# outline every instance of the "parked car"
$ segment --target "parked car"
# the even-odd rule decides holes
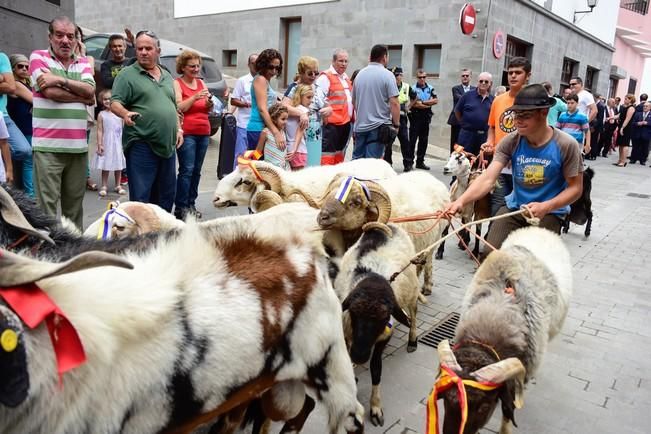
[[[175,78],[179,76],[176,72],[176,57],[185,49],[190,49],[199,53],[202,59],[201,76],[210,92],[220,100],[226,108],[227,107],[229,91],[227,84],[213,57],[189,47],[169,40],[160,39],[161,51],[159,63]],[[102,82],[100,72],[101,64],[110,57],[110,49],[107,44],[111,33],[93,33],[84,38],[87,54],[95,58],[95,79],[98,92],[106,87]],[[212,136],[217,132],[221,124],[221,113],[210,113],[209,118]],[[128,41],[125,53],[126,58],[135,58],[135,49]]]

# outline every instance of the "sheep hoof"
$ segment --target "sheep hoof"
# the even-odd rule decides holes
[[[421,290],[421,293],[426,296],[428,296],[432,294],[432,292],[431,288],[427,288],[423,287]]]
[[[371,410],[371,423],[375,426],[383,426],[384,424],[383,410],[379,407],[372,407]]]
[[[413,342],[409,341],[407,347],[407,352],[410,353],[415,352],[417,348],[417,340]]]

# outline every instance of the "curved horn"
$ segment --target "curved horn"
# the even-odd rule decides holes
[[[393,236],[393,232],[389,226],[383,223],[375,222],[367,222],[369,223],[365,223],[362,227],[362,232],[367,232],[371,230],[379,230],[383,232],[390,238]]]
[[[37,230],[29,223],[20,209],[9,193],[4,188],[0,186],[0,214],[7,224],[28,234],[43,240],[53,245],[55,244],[54,242],[47,234]]]
[[[275,192],[280,194],[282,190],[282,182],[281,177],[277,169],[269,164],[267,165],[255,165],[258,171],[264,182],[268,184],[270,189]]]
[[[268,190],[262,190],[254,195],[251,200],[251,209],[256,213],[264,211],[271,208],[284,202],[280,195],[274,191]]]
[[[288,200],[292,195],[297,195],[301,197],[301,199],[311,207],[316,209],[321,208],[317,201],[308,194],[299,188],[292,188],[286,192],[285,196]]]
[[[502,383],[505,381],[515,377],[524,377],[526,370],[521,361],[517,357],[512,357],[483,367],[469,374],[480,381],[487,381],[495,383]]]
[[[374,182],[370,181],[366,181],[367,187],[370,193],[370,202],[374,203],[378,211],[378,215],[377,222],[386,224],[389,220],[391,213],[391,201],[385,189],[378,184]]]
[[[461,372],[462,370],[461,366],[459,365],[447,339],[446,339],[439,342],[437,349],[439,358],[439,363],[451,369],[456,372]]]
[[[123,203],[121,207],[124,212],[135,221],[138,231],[137,235],[140,235],[151,232],[157,232],[161,230],[160,220],[153,209],[147,204],[136,202],[129,202],[127,203]]]
[[[45,279],[86,269],[107,266],[113,266],[130,269],[133,269],[133,265],[127,260],[115,255],[99,251],[91,251],[80,254],[67,261],[60,263],[47,263],[14,254],[4,250],[0,250],[0,287],[19,286]]]

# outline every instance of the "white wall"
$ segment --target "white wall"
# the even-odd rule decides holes
[[[640,86],[640,92],[643,93],[651,94],[651,59],[647,58],[645,62],[644,72]]]
[[[582,29],[603,41],[609,44],[614,45],[615,32],[619,10],[619,0],[598,0],[597,4],[592,13],[582,14],[576,15],[577,18],[576,25]],[[542,6],[551,4],[551,11],[557,15],[572,23],[574,15],[574,11],[579,11],[590,10],[587,6],[587,0],[531,0]]]

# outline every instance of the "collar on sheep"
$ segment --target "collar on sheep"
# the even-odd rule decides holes
[[[459,428],[459,434],[463,434],[467,420],[468,412],[468,406],[466,388],[467,386],[486,391],[495,390],[503,385],[500,383],[495,383],[484,381],[479,382],[467,379],[462,379],[456,372],[444,365],[441,365],[439,376],[428,399],[427,408],[427,413],[426,434],[439,434],[438,421],[438,410],[437,405],[438,393],[448,390],[456,385],[461,413],[461,422]]]
[[[336,193],[335,198],[342,203],[345,203],[351,191],[353,185],[358,184],[362,189],[367,199],[370,200],[371,196],[368,187],[358,178],[351,176],[347,176],[341,183]]]
[[[0,295],[10,307],[30,329],[34,329],[45,321],[54,350],[57,363],[57,370],[60,382],[64,373],[77,367],[86,361],[86,355],[80,337],[72,324],[57,305],[53,302],[45,292],[34,283],[30,283],[22,286],[0,288]],[[11,352],[16,346],[2,344],[3,351]]]
[[[247,151],[241,156],[237,157],[238,166],[243,167],[250,167],[253,173],[258,181],[263,181],[263,179],[255,165],[255,161],[260,159],[262,156],[262,154],[256,150],[252,151]]]
[[[109,203],[107,211],[103,215],[101,219],[101,223],[98,229],[97,239],[107,240],[112,226],[113,221],[117,215],[118,216],[123,218],[133,224],[137,224],[128,214],[118,211],[117,208],[121,202],[118,201]]]

